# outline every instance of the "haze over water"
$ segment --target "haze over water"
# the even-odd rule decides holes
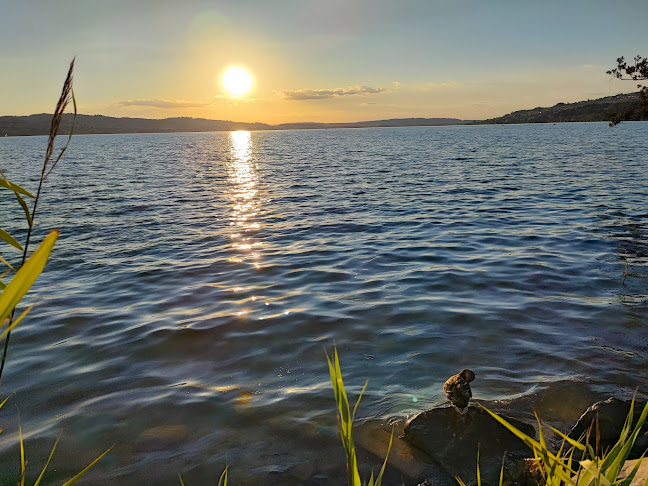
[[[237,484],[335,484],[345,473],[324,349],[338,347],[346,382],[355,396],[368,377],[370,381],[358,414],[365,430],[390,429],[386,423],[444,403],[442,382],[465,366],[476,372],[473,394],[480,401],[516,400],[511,407],[530,414],[529,400],[545,392],[552,402],[543,404],[549,421],[562,427],[576,418],[591,398],[628,395],[648,381],[648,269],[648,147],[645,121],[608,128],[606,124],[429,127],[421,128],[77,136],[49,181],[36,218],[37,242],[52,227],[62,233],[49,262],[29,299],[37,306],[13,336],[3,382],[3,397],[15,391],[31,458],[46,458],[57,435],[64,433],[52,466],[61,477],[71,477],[111,444],[117,444],[105,465],[89,473],[90,485],[112,478],[118,484],[176,484],[179,471],[189,485],[217,478],[227,462]],[[45,137],[0,139],[0,160],[7,178],[34,191],[46,142]],[[2,471],[14,470],[16,444],[14,408],[3,408]],[[19,207],[6,195],[0,202],[3,226],[18,236],[24,225]],[[555,387],[574,390],[571,395],[550,393]]]

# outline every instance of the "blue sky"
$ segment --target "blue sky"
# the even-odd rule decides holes
[[[614,67],[617,56],[648,55],[648,0],[587,1],[385,0],[266,0],[206,1],[102,0],[0,0],[0,115],[51,112],[71,57],[77,56],[75,89],[81,113],[149,117],[188,116],[274,123],[296,121],[347,121],[411,116],[477,118],[496,116],[515,110],[605,96],[635,90],[634,84],[611,79],[604,71]],[[221,72],[229,65],[244,66],[254,78],[253,90],[243,97],[232,99],[220,83]]]

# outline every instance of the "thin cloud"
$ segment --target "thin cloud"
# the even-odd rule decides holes
[[[120,107],[133,106],[143,106],[159,108],[187,108],[202,107],[211,105],[214,102],[194,102],[182,100],[171,100],[149,99],[136,99],[132,100],[122,101],[116,104]]]
[[[282,91],[283,99],[290,100],[305,100],[326,99],[343,96],[362,95],[376,94],[386,91],[382,88],[376,88],[360,85],[355,85],[347,88],[325,89],[303,89],[292,91]]]
[[[429,83],[424,86],[429,89],[448,88],[455,88],[460,87],[464,85],[465,84],[461,82],[457,82],[449,81],[451,82]]]

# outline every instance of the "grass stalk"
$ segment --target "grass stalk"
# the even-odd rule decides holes
[[[347,459],[347,482],[349,486],[362,486],[358,469],[357,457],[353,437],[353,425],[356,412],[363,394],[366,389],[368,384],[368,379],[365,383],[360,393],[352,412],[344,384],[338,356],[337,349],[335,349],[332,358],[326,353],[329,370],[338,412],[338,421],[341,438]],[[370,486],[381,486],[383,476],[386,466],[389,454],[391,450],[393,438],[393,431],[383,465],[377,477],[375,479],[372,473],[367,485]]]
[[[77,106],[73,91],[73,73],[75,60],[73,59],[70,64],[64,84],[52,118],[46,151],[37,192],[31,213],[20,194],[32,196],[29,192],[14,184],[8,182],[3,174],[3,186],[13,190],[18,201],[25,212],[28,225],[28,230],[22,256],[21,266],[25,264],[27,257],[35,217],[44,181],[58,163],[67,149],[72,135],[77,113]],[[71,101],[74,107],[74,113],[72,127],[65,144],[54,161],[52,159],[55,149],[55,141],[59,131],[63,114]],[[0,383],[1,383],[7,355],[11,332],[10,328],[6,333],[2,357],[0,364]],[[10,323],[14,321],[15,307],[11,310]]]

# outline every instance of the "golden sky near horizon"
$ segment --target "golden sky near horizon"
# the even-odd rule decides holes
[[[604,72],[614,66],[617,56],[647,55],[644,19],[648,17],[648,1],[622,0],[613,3],[596,0],[530,2],[461,0],[407,0],[399,3],[382,0],[327,1],[295,0],[186,1],[154,0],[98,2],[73,0],[12,2],[1,0],[0,43],[11,48],[0,51],[0,116],[51,112],[71,57],[76,56],[75,90],[80,113],[157,118],[180,116],[272,123],[308,121],[337,122],[410,117],[455,117],[472,120],[497,116],[516,110],[596,98],[635,90],[635,85],[613,79]],[[249,89],[236,94],[223,83],[223,74],[232,65],[243,69],[251,76]],[[623,19],[623,30],[619,32],[615,19]]]

